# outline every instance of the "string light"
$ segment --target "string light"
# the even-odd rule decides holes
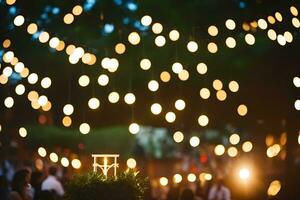
[[[39,105],[42,106],[46,105],[48,101],[48,98],[44,95],[43,95],[39,97],[38,100]]]
[[[126,50],[126,46],[122,43],[118,43],[115,47],[115,49],[116,53],[120,54],[124,54]]]
[[[99,76],[98,79],[98,84],[101,86],[106,86],[109,82],[109,77],[105,74],[103,74]]]
[[[293,83],[295,87],[299,88],[300,86],[300,78],[296,76],[296,77],[293,78]]]
[[[127,93],[124,97],[124,99],[125,103],[130,105],[135,103],[136,99],[135,95],[132,93]]]
[[[267,193],[269,196],[275,196],[280,192],[281,188],[281,184],[279,180],[275,180],[271,182],[268,188]]]
[[[19,135],[24,138],[27,136],[27,130],[23,127],[22,126],[19,130]]]
[[[4,53],[3,57],[3,61],[7,63],[9,63],[13,60],[14,56],[14,53],[11,51],[6,51],[8,52]]]
[[[167,186],[168,184],[168,179],[166,177],[162,177],[159,179],[159,183],[163,186]]]
[[[25,86],[22,84],[20,84],[16,86],[15,91],[17,95],[23,95],[25,91]]]
[[[210,97],[210,93],[209,89],[206,88],[202,88],[200,91],[200,97],[203,99],[208,99]]]
[[[243,104],[239,105],[237,110],[239,115],[241,116],[245,116],[247,114],[248,110],[247,106]]]
[[[175,174],[173,177],[173,179],[174,183],[178,183],[182,182],[182,176],[179,174]]]
[[[192,173],[190,173],[189,175],[188,173],[187,180],[190,182],[195,182],[196,180],[196,175]]]
[[[216,26],[212,25],[210,27],[209,25],[208,31],[209,35],[213,36],[217,36],[218,34],[218,28]]]
[[[239,86],[238,82],[234,81],[230,81],[229,86],[230,91],[233,92],[238,92],[239,88]]]
[[[245,35],[245,40],[247,44],[252,45],[255,43],[255,37],[251,34],[249,33]]]
[[[136,123],[131,123],[129,126],[129,132],[132,134],[137,134],[140,130],[140,126]]]
[[[189,51],[193,53],[197,51],[198,49],[198,44],[194,41],[190,41],[189,43],[188,41],[187,47],[188,51]]]
[[[238,155],[238,151],[236,147],[232,147],[228,148],[228,151],[227,152],[230,157],[236,157]]]
[[[81,168],[81,161],[77,159],[73,159],[71,162],[71,164],[74,169],[78,169]]]
[[[152,29],[153,33],[158,34],[160,34],[163,30],[163,26],[159,23],[155,23],[152,25]]]
[[[81,78],[78,79],[78,82],[81,87],[85,87],[89,85],[90,81],[90,79],[87,75],[83,75],[79,77]]]
[[[263,30],[267,29],[268,26],[266,21],[263,19],[259,19],[258,22],[258,27],[262,29]]]
[[[15,0],[6,0],[6,4],[8,5],[12,5],[17,1]]]
[[[41,43],[45,43],[48,42],[48,41],[50,37],[48,32],[44,31],[39,35],[39,40]]]
[[[226,45],[230,48],[234,48],[236,46],[236,42],[234,38],[232,37],[228,37],[225,42],[226,42]]]
[[[253,148],[253,144],[249,141],[247,141],[243,143],[242,148],[244,152],[250,152]]]
[[[286,41],[286,42],[291,43],[293,40],[293,36],[289,31],[285,31],[284,33],[284,37]]]
[[[195,147],[199,146],[200,142],[200,141],[199,137],[195,136],[193,136],[192,138],[191,136],[189,143],[190,141],[190,145],[193,147]]]
[[[183,81],[184,81],[188,80],[189,76],[189,72],[187,70],[183,69],[178,75],[179,79]]]
[[[220,91],[223,87],[223,83],[218,79],[217,79],[213,81],[213,88],[218,91],[219,89]]]
[[[18,62],[14,67],[14,70],[19,73],[21,73],[24,69],[25,67],[23,63],[22,62]]]
[[[156,80],[152,80],[150,81],[149,81],[148,85],[148,89],[153,92],[157,91],[159,88],[159,84]]]
[[[170,30],[169,37],[171,41],[177,41],[179,39],[180,35],[178,31],[176,30],[172,30],[171,32]]]
[[[172,123],[176,120],[176,116],[174,112],[167,112],[165,116],[166,121],[170,123]]]
[[[7,97],[6,99],[5,97],[4,103],[5,107],[10,108],[12,108],[14,104],[14,99],[11,97]]]
[[[65,116],[62,120],[63,125],[66,127],[70,127],[72,123],[72,119],[68,116]]]
[[[235,22],[233,22],[235,21],[231,19],[227,19],[225,23],[227,29],[232,30],[234,30],[236,26]]]
[[[5,39],[3,42],[3,47],[5,48],[9,48],[11,44],[11,41],[9,39]]]
[[[155,115],[159,115],[160,114],[162,110],[162,106],[158,103],[155,103],[151,105],[151,112]]]
[[[94,97],[90,99],[89,98],[88,104],[89,108],[93,110],[98,109],[100,105],[100,103],[99,99],[98,99]]]
[[[169,72],[165,71],[163,71],[160,75],[160,77],[161,81],[165,82],[169,82],[171,78],[171,76]]]
[[[183,69],[183,67],[181,63],[177,62],[175,62],[172,66],[172,70],[175,74],[179,74]]]
[[[46,89],[50,87],[52,83],[51,79],[48,77],[44,77],[46,78],[43,78],[41,82],[41,86]]]
[[[51,161],[55,163],[58,162],[58,155],[56,153],[52,152],[49,156]]]
[[[46,157],[47,153],[46,149],[42,147],[39,147],[38,150],[38,154],[42,157]]]
[[[221,101],[225,101],[227,97],[227,93],[223,90],[218,90],[216,94],[218,100]]]
[[[80,14],[84,11],[83,10],[82,6],[78,5],[77,5],[73,7],[72,12],[75,16],[77,16],[82,15]]]
[[[36,33],[38,30],[38,26],[34,23],[30,23],[32,24],[29,24],[27,28],[27,32],[32,35]]]
[[[69,13],[65,15],[63,19],[63,20],[65,24],[69,24],[73,23],[74,19],[74,15],[70,13]]]
[[[5,77],[10,77],[12,75],[13,71],[11,67],[5,67],[3,70],[3,75],[7,76]]]
[[[14,21],[14,25],[17,26],[22,26],[24,24],[25,20],[23,16],[21,15],[19,15],[15,17]]]
[[[237,145],[240,141],[240,136],[237,134],[232,134],[229,138],[230,143],[234,145]]]
[[[66,104],[63,108],[63,112],[65,115],[69,115],[68,116],[73,114],[74,110],[74,109],[73,105],[70,104]]]
[[[214,152],[217,156],[222,156],[225,152],[225,147],[222,145],[220,144],[216,146]]]
[[[203,127],[207,126],[209,122],[209,118],[205,115],[200,115],[198,119],[198,121],[199,125]]]
[[[109,102],[113,103],[117,103],[118,102],[120,97],[118,93],[116,92],[111,92],[108,96],[108,98]]]
[[[129,158],[126,163],[128,168],[132,169],[136,168],[137,163],[135,159],[131,158]]]
[[[177,99],[179,100],[176,100],[175,104],[175,108],[180,111],[185,109],[185,107],[186,105],[184,100],[181,99]]]
[[[128,37],[128,41],[133,45],[138,45],[140,42],[140,37],[138,33],[137,32],[134,32],[130,33]]]
[[[61,165],[64,167],[68,167],[69,165],[69,161],[66,157],[62,157],[61,160]]]
[[[38,75],[35,73],[33,73],[29,75],[27,79],[28,79],[28,83],[32,85],[37,83],[38,81]]]
[[[282,13],[276,12],[275,14],[275,18],[280,22],[282,22],[283,18],[281,14]]]
[[[216,53],[218,51],[218,47],[216,43],[212,42],[210,42],[207,46],[208,51],[211,53]]]
[[[79,131],[83,134],[88,134],[90,131],[90,125],[87,123],[82,123],[79,127]]]
[[[297,111],[299,111],[300,109],[300,100],[299,99],[295,101],[294,106]]]
[[[152,18],[148,15],[146,15],[142,17],[141,20],[141,24],[145,26],[150,26],[152,22]]]
[[[165,37],[160,35],[161,36],[157,36],[155,39],[155,44],[159,47],[161,47],[165,45],[166,41]]]
[[[173,138],[176,143],[179,143],[183,141],[184,139],[184,134],[182,132],[178,131],[177,131],[173,134]]]
[[[151,61],[149,59],[145,58],[140,61],[140,65],[141,69],[145,70],[149,70],[151,66]]]
[[[269,38],[270,39],[274,41],[277,39],[277,35],[275,31],[273,29],[269,29],[271,30],[268,30],[267,34]]]
[[[197,72],[202,75],[206,74],[208,69],[207,70],[207,65],[204,63],[199,63],[197,66]]]

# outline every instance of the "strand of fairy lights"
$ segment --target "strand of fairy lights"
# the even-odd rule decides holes
[[[22,79],[27,78],[29,84],[32,85],[36,84],[38,81],[38,74],[34,73],[30,73],[29,69],[25,66],[23,62],[19,61],[19,60],[15,55],[13,51],[6,51],[3,56],[3,61],[6,63],[10,63],[13,67],[14,65],[14,71],[19,74]],[[50,101],[49,101],[47,96],[43,95],[39,96],[37,92],[35,91],[31,91],[29,92],[28,93],[28,99],[29,101],[30,99],[32,108],[37,109],[39,109],[41,106],[44,111],[48,111],[50,110],[52,106]],[[0,82],[5,85],[8,81],[8,80],[13,73],[13,69],[8,66],[3,69],[3,74],[0,75]],[[51,79],[48,77],[44,77],[41,81],[41,85],[44,89],[48,89],[51,85]],[[26,87],[22,84],[18,84],[15,88],[15,91],[17,95],[22,95],[26,92]],[[7,97],[4,101],[4,105],[8,108],[12,108],[14,104],[14,99],[11,97]]]
[[[130,41],[130,37],[132,42],[134,44],[140,43],[139,42],[139,36],[137,37],[138,34],[135,32],[133,33],[131,33],[128,38]],[[226,94],[226,92],[224,96],[224,92],[223,93],[221,92],[218,93],[221,94],[216,96],[220,96],[221,99],[224,98],[224,97]],[[173,115],[174,117],[173,113],[169,113],[169,117],[170,115],[172,119],[173,117],[174,119]],[[160,27],[160,25],[158,23],[154,24],[158,27]],[[196,45],[187,45],[191,47],[187,49],[192,49],[190,48]],[[154,81],[154,85],[158,85],[155,83]],[[159,46],[164,46],[162,45],[156,45]],[[155,28],[151,28],[154,30],[155,30]],[[103,65],[104,67],[106,66],[104,65]],[[157,30],[156,32],[158,33]],[[176,36],[176,31],[175,34]],[[156,43],[158,43],[157,41]],[[149,85],[151,85],[150,83]],[[170,121],[172,121],[171,119]],[[174,31],[173,32],[174,34]],[[171,36],[171,33],[170,34]],[[154,87],[155,89],[155,86]]]
[[[119,64],[117,59],[114,59],[104,58],[101,63],[103,68],[107,69],[111,72],[115,72],[116,71]],[[84,54],[84,50],[81,48],[76,48],[72,54],[70,55],[69,59],[72,64],[78,62],[78,58]],[[165,117],[167,121],[171,123],[174,122],[176,117],[174,112],[168,112]],[[151,80],[148,85],[149,89],[153,91],[156,91],[159,87],[157,82],[153,80],[152,79],[152,83]],[[48,33],[46,32],[42,32],[39,37],[40,42],[44,43],[48,41],[49,37]],[[81,76],[79,80],[80,85],[84,87],[88,85],[89,81],[87,76]],[[24,22],[24,18],[20,15],[15,18],[14,22],[16,26],[21,26]],[[59,45],[59,39],[57,38],[52,38],[49,43],[52,48],[55,48],[58,43]],[[99,104],[95,98],[90,102],[95,102],[94,104]],[[30,33],[33,33],[34,33],[34,29],[32,32],[30,30],[31,23],[28,28]],[[126,98],[129,99],[135,99],[135,98],[132,93],[129,97],[131,96],[133,98]],[[137,42],[135,42],[131,40],[132,44],[137,44]],[[111,96],[117,93],[112,93],[108,96],[110,97]],[[69,46],[69,49],[71,52],[73,48]],[[111,65],[108,65],[112,63],[116,63]],[[187,73],[189,73],[186,71],[182,71]],[[130,103],[133,100],[129,100]],[[129,39],[131,38],[129,34]],[[68,53],[68,49],[67,47],[67,51]],[[118,99],[117,97],[114,99]],[[115,101],[117,100],[113,100],[113,102]],[[157,25],[157,22],[156,24],[153,25]],[[153,30],[155,30],[154,27]]]

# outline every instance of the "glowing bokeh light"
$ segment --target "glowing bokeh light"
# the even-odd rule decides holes
[[[5,97],[4,103],[5,107],[10,108],[12,108],[14,104],[14,99],[11,97],[7,97],[6,99]]]
[[[230,143],[233,145],[237,145],[240,141],[240,136],[237,134],[232,134],[229,138]]]
[[[140,127],[139,124],[135,123],[131,123],[129,126],[129,132],[132,134],[136,134],[140,131]]]
[[[176,120],[176,116],[174,112],[167,112],[165,116],[166,121],[170,123],[172,123]]]
[[[196,136],[194,136],[190,138],[189,142],[192,147],[195,147],[199,146],[200,142],[200,138]]]
[[[210,92],[208,88],[202,88],[200,91],[200,97],[203,99],[208,99],[210,96]]]
[[[198,119],[198,124],[203,127],[207,126],[209,122],[209,118],[205,115],[200,115]]]
[[[248,109],[246,105],[242,104],[240,106],[239,104],[237,111],[240,116],[244,116],[248,113]]]
[[[215,155],[220,156],[222,156],[225,152],[225,147],[221,144],[220,144],[216,146],[214,150]]]
[[[152,80],[150,81],[149,81],[148,85],[148,89],[153,92],[157,91],[159,88],[159,84],[156,80]]]
[[[83,134],[88,134],[90,131],[90,125],[87,123],[82,123],[79,127],[79,131]]]
[[[108,99],[110,103],[117,103],[118,102],[120,97],[118,93],[116,92],[112,92],[108,95]]]
[[[162,110],[162,106],[158,103],[155,103],[151,105],[151,112],[155,115],[159,115],[160,114]]]
[[[179,39],[180,35],[178,31],[176,30],[172,30],[171,32],[170,30],[169,37],[171,41],[177,41]]]
[[[184,134],[182,132],[178,131],[176,131],[173,135],[173,140],[177,143],[179,143],[183,141],[184,139]]]
[[[247,142],[244,142],[242,146],[242,150],[245,152],[250,152],[253,148],[253,144],[249,141],[245,141]]]
[[[136,168],[137,163],[135,159],[131,158],[129,158],[126,163],[128,168],[132,169]]]
[[[98,109],[100,105],[100,102],[98,98],[92,97],[94,98],[89,99],[88,104],[89,108],[93,110]]]

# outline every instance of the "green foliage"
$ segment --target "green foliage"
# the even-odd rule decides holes
[[[75,176],[67,185],[66,190],[66,195],[65,200],[143,200],[146,192],[148,188],[148,184],[147,179],[143,177],[139,174],[129,169],[128,171],[117,174],[117,178],[113,177],[109,177],[106,179],[102,174],[96,173],[90,173],[82,175]]]

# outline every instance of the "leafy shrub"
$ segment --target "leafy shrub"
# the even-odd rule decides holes
[[[148,186],[147,180],[137,173],[138,172],[128,171],[117,174],[117,178],[113,177],[109,177],[106,179],[104,175],[97,173],[89,173],[84,175],[80,175],[76,176],[67,184],[65,200],[143,200]]]

